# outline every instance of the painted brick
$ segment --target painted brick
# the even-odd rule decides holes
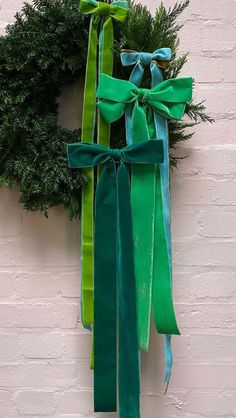
[[[176,222],[172,224],[172,228],[173,238],[176,239],[183,237],[192,237],[198,234],[198,222],[197,215],[198,215],[197,211],[176,211],[176,215],[178,218],[178,222]]]
[[[56,403],[55,396],[53,392],[39,391],[20,391],[15,398],[15,402],[18,410],[20,414],[30,415],[34,414],[43,415],[53,415],[56,409]]]
[[[176,265],[193,266],[208,266],[210,267],[214,265],[217,266],[236,266],[235,252],[236,248],[236,242],[213,242],[209,241],[207,242],[193,241],[191,242],[174,242],[174,261]]]
[[[40,333],[38,334],[29,334],[21,335],[19,338],[21,349],[22,354],[27,358],[32,359],[42,359],[49,358],[54,359],[62,357],[64,351],[63,336],[58,333],[52,333],[44,334]]]
[[[1,300],[5,299],[8,300],[14,297],[15,291],[15,280],[14,273],[11,271],[3,269],[4,270],[0,270],[0,296]]]
[[[217,238],[234,238],[236,235],[236,212],[228,212],[213,210],[207,211],[201,211],[199,218],[199,223],[201,228],[200,235],[204,237]]]
[[[208,364],[202,363],[198,364],[186,363],[176,363],[173,369],[173,375],[169,387],[171,392],[173,390],[187,389],[191,391],[191,389],[204,389],[209,390],[209,388],[214,389],[236,389],[236,378],[235,380],[236,365],[226,364]],[[144,390],[148,391],[152,391],[157,380],[156,375],[157,370],[154,364],[148,368],[148,380],[144,375],[143,384]]]
[[[14,361],[12,362],[19,360],[19,358],[21,354],[18,335],[17,334],[5,333],[1,332],[0,343],[1,362],[5,362]]]
[[[93,395],[91,391],[73,390],[69,390],[71,391],[65,391],[59,398],[59,409],[61,413],[68,414],[76,414],[79,410],[81,414],[92,413],[93,409]]]
[[[193,178],[195,179],[183,178],[180,177],[176,178],[172,178],[172,190],[176,190],[172,200],[173,204],[173,209],[181,208],[192,205],[203,206],[236,206],[236,196],[235,192],[236,188],[236,181],[230,180],[225,180],[205,179],[207,178],[199,179]]]
[[[230,178],[234,179],[236,174],[235,160],[236,156],[236,147],[227,149],[221,146],[215,146],[216,149],[207,149],[207,143],[204,149],[190,148],[185,147],[177,152],[182,156],[185,155],[189,157],[182,160],[181,167],[181,176],[198,176],[201,178],[207,176],[221,179],[226,178]],[[219,175],[219,166],[222,165],[221,171]]]
[[[45,389],[46,387],[50,388],[51,387],[62,388],[69,385],[73,385],[76,381],[77,377],[77,365],[74,363],[53,363],[48,361],[46,362],[38,362],[34,363],[30,362],[20,362],[16,364],[5,363],[0,368],[0,383],[1,387],[5,388],[24,387]]]
[[[189,400],[189,406],[188,410],[191,412],[201,414],[212,417],[213,415],[217,416],[218,415],[222,416],[227,415],[232,415],[235,411],[235,398],[236,394],[235,391],[216,392],[212,392],[206,391],[208,392],[199,392],[201,393],[191,392]]]
[[[228,335],[222,335],[221,330],[216,330],[213,334],[206,330],[206,334],[200,333],[197,329],[193,335],[193,330],[190,331],[183,328],[181,337],[173,337],[173,349],[176,354],[176,362],[181,363],[189,362],[190,363],[209,363],[213,364],[220,363],[220,364],[233,362],[236,354],[236,347],[235,349],[236,338],[235,331],[233,335],[228,329]]]
[[[223,328],[236,329],[236,311],[235,304],[217,304],[217,306],[214,304],[201,303],[195,304],[184,304],[176,305],[176,309],[180,324],[180,327],[187,328],[206,328],[210,329],[215,328]]]
[[[229,118],[231,117],[227,117],[220,119],[216,120],[213,124],[200,124],[193,129],[195,133],[193,138],[191,142],[193,146],[209,146],[213,147],[215,145],[225,146],[225,149],[231,145],[235,145],[234,137],[234,133],[236,128],[236,121],[235,117]],[[224,164],[221,163],[219,167],[219,174],[221,174],[222,167],[225,170]],[[185,145],[189,148],[189,143]],[[191,169],[190,163],[188,168]]]
[[[10,328],[14,327],[21,328],[25,327],[32,328],[51,328],[55,327],[64,328],[75,328],[77,324],[78,312],[78,307],[75,303],[59,304],[24,304],[20,303],[16,304],[0,304],[0,326],[3,327]]]
[[[17,194],[13,194],[10,189],[3,188],[1,191],[2,197],[1,195],[2,200],[0,208],[0,237],[7,237],[12,236],[14,237],[20,234],[22,229],[21,215],[22,211],[19,205],[16,209],[16,195]],[[7,222],[5,221],[7,217]]]
[[[226,272],[222,271],[220,272],[213,272],[203,273],[199,275],[196,279],[195,284],[195,296],[202,298],[228,298],[226,299],[232,298],[236,296],[236,289],[235,285],[236,279],[235,272]]]
[[[176,393],[168,393],[168,395],[164,397],[161,395],[144,395],[142,398],[142,409],[144,416],[148,417],[151,410],[152,412],[157,411],[161,418],[165,418],[174,417],[179,418],[183,416],[184,411],[187,398],[186,393],[182,392]]]
[[[7,416],[12,416],[12,418],[17,416],[17,410],[14,402],[13,395],[10,391],[1,389],[0,392],[0,416],[3,417]]]
[[[64,344],[65,356],[71,357],[72,358],[85,359],[89,359],[90,357],[92,339],[91,337],[91,333],[82,333],[78,335],[76,334],[67,334],[64,338]]]

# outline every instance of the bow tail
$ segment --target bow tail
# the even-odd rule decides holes
[[[136,281],[137,305],[137,313],[138,335],[139,347],[141,350],[148,351],[150,332],[150,323],[152,300],[153,265],[154,251],[154,233],[155,199],[155,167],[152,165],[146,165],[143,167],[135,165],[132,171],[132,204],[133,226],[134,250],[135,271]],[[139,114],[133,115],[133,125],[142,120],[140,116],[141,111],[144,116],[142,126],[138,125],[141,129],[133,131],[133,143],[140,143],[146,138],[150,138],[153,133],[153,125],[150,114],[146,117],[143,108],[139,108]]]
[[[95,265],[94,288],[94,400],[95,412],[111,412],[116,411],[116,391],[117,369],[116,363],[117,353],[117,285],[116,281],[117,263],[117,192],[115,166],[113,161],[109,161],[103,168],[97,188],[96,192],[95,235]]]
[[[108,17],[102,26],[100,34],[99,51],[99,78],[101,73],[103,73],[111,76],[113,71],[113,43],[114,39],[113,22],[111,17]],[[110,140],[110,125],[105,122],[99,111],[98,120],[98,143],[105,146],[109,146]]]
[[[137,331],[136,301],[134,262],[132,228],[132,221],[130,195],[130,186],[129,175],[125,164],[121,162],[117,172],[118,180],[118,232],[119,254],[118,277],[118,291],[119,297],[118,304],[119,320],[118,318],[119,327],[118,332],[119,344],[119,373],[118,377],[119,387],[119,418],[140,418],[139,393],[140,395],[139,366],[139,361]]]
[[[152,80],[152,88],[163,81],[163,79],[162,73],[159,67],[156,62],[152,62],[150,67]]]
[[[155,115],[155,122],[157,134],[157,137],[163,139],[164,153],[164,161],[159,167],[160,171],[160,175],[159,179],[160,183],[162,199],[163,209],[163,216],[165,231],[169,263],[170,284],[172,287],[172,248],[171,225],[171,217],[170,200],[169,177],[169,153],[168,132],[167,121],[164,117],[157,113]],[[173,357],[171,345],[171,335],[167,334],[165,340],[165,382],[169,382],[171,375],[173,361]],[[158,277],[153,280],[159,280]]]
[[[127,144],[130,145],[135,141],[133,141],[132,122],[132,117],[133,107],[134,107],[133,103],[128,103],[126,106],[125,117],[126,137]],[[143,66],[139,63],[137,63],[131,73],[129,80],[131,82],[138,87],[140,86],[144,72],[144,70]]]
[[[162,334],[173,334],[180,335],[175,316],[172,297],[171,280],[171,274],[168,251],[163,211],[162,197],[161,178],[159,165],[156,168],[156,193],[155,216],[155,249],[154,268],[153,291],[153,312],[155,325],[158,332]]]
[[[160,178],[161,186],[159,183],[158,187],[162,187],[161,188],[163,207],[163,212],[166,236],[169,260],[170,275],[170,279],[172,282],[172,249],[171,226],[170,196],[169,183],[169,153],[168,130],[167,121],[164,117],[157,113],[156,112],[154,117],[155,121],[155,126],[157,134],[157,138],[162,138],[164,147],[164,162],[160,166]],[[173,357],[171,345],[171,335],[166,334],[165,339],[165,382],[170,382],[173,361]],[[157,63],[152,62],[151,67],[152,83],[152,87],[162,82],[163,78],[162,73],[160,69],[156,64]],[[152,297],[155,298],[155,295]]]
[[[93,324],[93,274],[94,256],[93,237],[94,233],[93,228],[93,206],[94,184],[94,175],[93,170],[88,168],[84,171],[88,178],[88,185],[82,194],[82,214],[81,247],[81,259],[82,263],[81,280],[81,291],[82,321],[85,326]],[[94,139],[93,138],[95,119],[96,95],[96,79],[97,43],[97,29],[98,23],[96,17],[92,17],[90,23],[88,50],[85,81],[83,113],[82,120],[82,142]]]

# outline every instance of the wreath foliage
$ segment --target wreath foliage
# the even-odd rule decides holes
[[[87,181],[82,171],[68,169],[65,143],[77,142],[81,134],[79,130],[71,131],[60,126],[57,119],[58,99],[64,86],[73,83],[85,74],[89,18],[79,13],[79,0],[34,0],[32,5],[25,4],[21,12],[17,14],[15,22],[7,27],[6,35],[0,37],[0,182],[10,187],[16,183],[20,189],[20,201],[27,210],[47,212],[49,207],[61,205],[68,209],[71,218],[80,214],[81,186]],[[177,49],[179,44],[178,33],[181,27],[175,22],[178,16],[187,6],[190,0],[187,0],[168,10],[161,4],[153,18],[145,6],[130,4],[129,16],[126,22],[115,27],[116,37],[115,49],[117,53],[115,64],[115,74],[128,78],[128,72],[121,67],[118,56],[121,47],[150,51],[162,47],[172,47],[174,58],[164,76],[168,78],[177,76],[187,58],[187,54],[177,58]],[[178,142],[190,139],[193,134],[185,131],[186,128],[202,121],[212,121],[205,113],[204,104],[192,104],[188,106],[186,111],[190,118],[189,123],[177,122],[170,122],[170,148],[175,147]],[[123,122],[114,125],[112,132],[112,146],[122,143],[123,133]],[[171,165],[177,165],[177,158],[171,153]]]

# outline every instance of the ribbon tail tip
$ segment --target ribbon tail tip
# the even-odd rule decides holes
[[[166,386],[164,391],[164,395],[165,397],[168,391],[169,385],[170,380],[169,379],[166,383]]]

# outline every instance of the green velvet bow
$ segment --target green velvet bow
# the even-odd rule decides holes
[[[182,78],[166,80],[150,89],[140,88],[137,87],[129,81],[113,78],[105,74],[101,74],[100,81],[97,92],[97,98],[103,99],[97,104],[102,115],[105,121],[109,124],[119,119],[124,113],[129,102],[134,104],[132,117],[133,137],[139,137],[148,138],[148,121],[153,120],[152,113],[156,112],[169,119],[174,119],[179,120],[182,118],[186,104],[192,97],[192,78]]]
[[[117,1],[110,4],[93,0],[82,0],[80,3],[80,8],[83,14],[91,14],[87,59],[83,106],[82,125],[82,134],[81,138],[82,142],[94,141],[94,129],[96,118],[96,94],[97,82],[101,72],[112,75],[113,63],[113,20],[122,21],[126,18],[128,10],[128,3],[125,1]],[[93,325],[93,282],[94,246],[93,215],[94,175],[92,170],[88,168],[86,172],[89,181],[86,189],[82,195],[82,218],[81,259],[82,263],[81,270],[81,310],[83,325]],[[104,145],[109,146],[110,126],[106,125],[99,114],[98,121],[97,143]]]
[[[84,94],[83,119],[82,134],[84,138],[88,139],[93,138],[93,133],[95,117],[96,88],[97,80],[97,66],[99,69],[99,75],[101,72],[112,76],[113,60],[113,43],[114,39],[113,30],[113,19],[121,22],[125,20],[128,12],[128,5],[127,1],[117,1],[110,4],[103,2],[99,2],[95,0],[82,0],[80,3],[80,8],[83,14],[92,14],[90,25],[88,49],[86,75]],[[97,49],[99,43],[99,65],[97,65]],[[106,136],[103,141],[107,141],[107,132],[105,132]],[[104,145],[109,145],[106,143],[101,143]]]
[[[139,365],[137,331],[136,302],[134,268],[133,243],[130,192],[130,184],[128,164],[157,164],[163,162],[163,141],[145,141],[136,145],[131,145],[122,149],[112,149],[96,144],[77,143],[68,145],[68,151],[69,167],[74,168],[97,167],[101,162],[104,166],[97,186],[95,202],[95,258],[94,291],[94,377],[95,411],[105,412],[116,411],[117,382],[118,382],[119,412],[119,418],[140,418],[139,407]]]
[[[128,105],[133,104],[132,121],[132,135],[134,142],[139,143],[145,138],[154,138],[155,132],[155,116],[158,114],[166,118],[178,120],[182,118],[187,101],[191,100],[192,96],[192,78],[172,79],[162,82],[150,89],[139,88],[132,83],[128,81],[113,78],[109,76],[102,74],[97,92],[97,96],[102,100],[98,102],[99,109],[104,119],[107,123],[111,123],[119,119],[124,113]],[[156,173],[155,178],[154,191],[156,184],[155,220],[157,224],[159,235],[155,247],[155,251],[157,255],[154,260],[154,276],[156,279],[153,285],[153,312],[156,328],[159,333],[168,334],[179,334],[179,331],[176,320],[174,310],[171,287],[171,274],[169,266],[169,261],[163,217],[162,195],[161,195],[159,166],[153,171]],[[145,177],[139,173],[139,177],[141,181],[145,181]]]

